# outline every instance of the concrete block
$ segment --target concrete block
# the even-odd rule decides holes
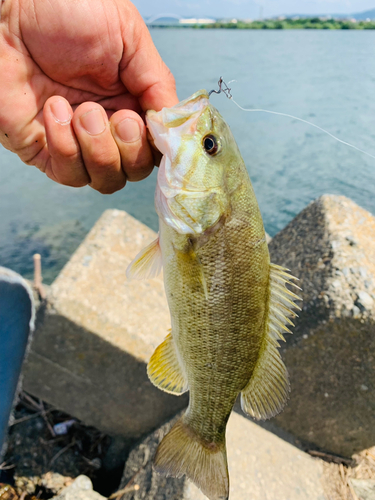
[[[286,345],[282,345],[282,356],[290,374],[291,384],[290,400],[285,410],[273,421],[279,426],[293,434],[301,440],[326,451],[349,457],[354,453],[374,445],[375,441],[375,217],[344,196],[324,195],[306,208],[283,230],[273,238],[270,244],[271,260],[290,269],[300,280],[304,302],[293,336],[288,336]]]
[[[171,324],[164,291],[162,277],[145,281],[127,281],[125,274],[127,266],[139,251],[157,236],[154,232],[124,212],[117,210],[108,210],[101,217],[50,288],[46,307],[39,310],[35,335],[28,360],[24,368],[24,389],[43,399],[54,406],[111,435],[120,435],[130,438],[138,438],[156,427],[187,404],[187,396],[178,398],[159,391],[149,381],[146,372],[146,365],[155,348],[162,342]]]
[[[276,499],[295,500],[328,500],[329,497],[325,490],[325,480],[322,463],[245,418],[234,412],[230,418],[227,430],[227,443],[230,480],[230,500],[272,500]],[[170,429],[176,418],[150,435],[131,452],[125,467],[124,475],[120,486],[125,492],[118,500],[205,500],[206,498],[194,484],[185,479],[166,478],[152,470],[152,461],[158,445],[162,438]]]

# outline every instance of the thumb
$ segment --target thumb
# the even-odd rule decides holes
[[[164,107],[170,107],[178,103],[178,98],[176,92],[175,80],[170,70],[164,63],[153,42],[148,29],[139,13],[132,4],[130,10],[126,13],[126,17],[131,16],[131,23],[129,18],[123,21],[123,37],[124,51],[122,59],[120,63],[120,78],[130,93],[138,98],[143,111],[151,109],[158,111]]]

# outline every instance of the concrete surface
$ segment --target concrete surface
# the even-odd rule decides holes
[[[238,414],[232,413],[228,424],[227,437],[228,460],[230,477],[230,500],[329,500],[323,486],[324,481],[322,463]],[[175,418],[150,435],[131,452],[127,461],[122,482],[120,488],[126,488],[127,492],[121,496],[119,500],[205,500],[206,498],[191,482],[185,479],[165,478],[152,470],[152,461],[158,445],[162,438],[169,430],[177,418]]]
[[[293,336],[286,336],[287,343],[282,345],[282,356],[290,374],[291,386],[290,400],[284,411],[273,422],[313,447],[348,457],[356,452],[375,445],[375,253],[375,217],[344,196],[324,195],[306,208],[283,230],[273,238],[270,244],[271,260],[290,269],[300,280],[304,302]]]
[[[154,387],[148,379],[146,372],[146,365],[154,350],[163,340],[171,324],[161,276],[153,280],[128,282],[125,274],[126,268],[136,254],[157,236],[154,232],[124,212],[117,210],[108,210],[103,214],[52,285],[48,293],[47,306],[40,308],[37,316],[36,331],[28,360],[24,368],[24,389],[69,414],[109,434],[137,438],[155,428],[187,404],[187,396],[175,397],[162,392]]]

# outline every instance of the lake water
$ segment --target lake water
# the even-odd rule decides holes
[[[238,80],[232,86],[234,98],[244,107],[261,108],[292,114],[311,121],[343,139],[375,155],[375,31],[308,31],[161,30],[153,29],[152,35],[157,47],[176,78],[179,97],[184,99],[200,88],[216,89],[219,76],[227,80]],[[281,229],[311,201],[324,193],[344,194],[375,214],[375,160],[334,141],[314,128],[288,118],[258,113],[244,113],[222,95],[210,98],[230,124],[248,168],[264,218],[266,229],[272,236]],[[42,253],[45,282],[51,282],[103,211],[108,208],[123,209],[156,230],[158,221],[152,205],[156,173],[140,183],[130,184],[122,191],[106,197],[88,188],[77,189],[56,185],[33,167],[24,165],[12,154],[0,147],[0,263],[30,278],[32,270],[32,255],[36,252]]]

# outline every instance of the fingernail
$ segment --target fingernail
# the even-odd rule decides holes
[[[125,119],[115,126],[118,137],[125,143],[130,143],[138,141],[141,137],[141,133],[139,125],[137,121],[132,119]]]
[[[59,100],[52,103],[51,104],[51,111],[56,121],[59,123],[65,124],[70,122],[71,120],[71,115],[70,110],[65,100]]]
[[[97,109],[93,109],[80,117],[80,120],[83,127],[90,135],[99,135],[105,130],[106,126],[101,110]]]

